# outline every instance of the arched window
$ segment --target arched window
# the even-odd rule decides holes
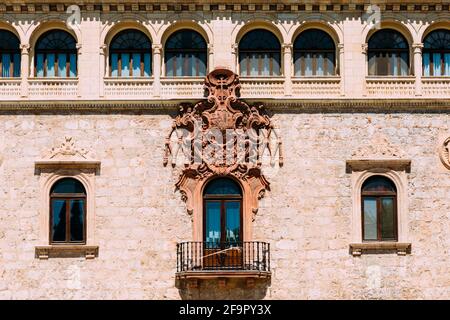
[[[424,40],[423,57],[423,72],[424,76],[450,76],[450,30],[435,30],[426,36]]]
[[[202,36],[198,32],[191,30],[181,30],[172,34],[167,40],[165,46],[165,65],[166,75],[175,77],[180,76],[205,76],[207,68],[207,47],[206,42]]]
[[[0,69],[1,73],[0,76],[5,78],[10,77],[20,77],[20,62],[21,58],[20,51],[20,42],[18,38],[12,32],[5,30],[0,30]]]
[[[409,75],[409,48],[408,43],[400,32],[390,29],[383,29],[373,34],[369,40],[368,45],[368,59],[369,75],[378,76],[405,76]]]
[[[326,76],[335,75],[335,59],[336,53],[335,44],[332,38],[324,31],[316,29],[310,29],[303,32],[295,39],[293,49],[294,47],[294,68],[296,76]]]
[[[112,40],[110,46],[110,76],[115,77],[149,77],[151,74],[151,43],[148,37],[143,32],[136,30],[124,30],[116,35]]]
[[[276,76],[280,75],[280,65],[281,47],[278,39],[272,32],[262,29],[256,29],[245,34],[239,42],[239,59],[240,75],[245,76]]]
[[[35,49],[35,75],[38,77],[77,77],[77,56],[76,41],[74,37],[67,32],[62,30],[52,30],[43,34],[37,41]]]
[[[365,181],[362,187],[362,225],[363,241],[397,241],[397,190],[395,184],[388,178],[381,176],[372,176]]]
[[[242,242],[242,191],[239,185],[231,179],[225,178],[219,178],[209,182],[204,191],[203,197],[204,199],[204,240],[207,247],[227,246],[235,246]]]
[[[80,243],[82,244],[86,242],[86,192],[84,187],[78,180],[70,178],[63,178],[55,183],[52,187],[50,193],[50,243]]]

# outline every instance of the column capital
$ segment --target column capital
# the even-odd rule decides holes
[[[340,53],[341,51],[341,54],[344,50],[344,44],[343,43],[339,43],[337,46],[339,50]]]
[[[414,43],[413,42],[412,47],[414,51],[414,53],[421,53],[424,46],[424,44],[422,43]]]
[[[367,54],[368,49],[368,45],[369,44],[365,43],[361,45],[361,49],[363,54]]]
[[[108,46],[105,44],[104,44],[99,47],[100,51],[101,56],[102,55],[106,55],[108,50]]]
[[[162,46],[161,44],[154,44],[153,43],[152,48],[155,54],[161,54]]]
[[[30,45],[28,44],[20,44],[21,54],[29,54]]]
[[[282,46],[283,51],[286,53],[291,52],[293,48],[293,44],[289,43],[282,43],[281,48]]]
[[[211,54],[213,53],[214,46],[212,45],[214,44],[207,44],[208,53]]]
[[[231,44],[231,46],[232,54],[236,54],[238,50],[239,45],[238,43],[235,43]]]
[[[81,43],[77,43],[76,46],[77,52],[79,56],[81,53],[82,44]]]

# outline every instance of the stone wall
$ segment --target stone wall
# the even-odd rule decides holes
[[[176,242],[192,240],[192,222],[179,193],[174,190],[178,172],[162,165],[164,141],[172,123],[172,116],[162,114],[1,115],[0,120],[0,289],[0,299],[44,299],[49,298],[76,299],[157,299],[204,298],[327,299],[360,298],[446,299],[450,297],[449,219],[450,205],[450,172],[440,162],[437,151],[440,137],[449,133],[450,117],[446,114],[363,114],[275,113],[273,120],[280,128],[285,150],[283,168],[265,166],[264,171],[271,184],[271,190],[260,202],[260,208],[253,223],[254,239],[271,243],[272,280],[268,289],[257,283],[255,289],[246,289],[238,283],[230,282],[228,288],[220,289],[213,283],[200,283],[199,288],[179,290],[175,287]],[[412,245],[412,254],[404,256],[393,254],[369,254],[354,258],[349,252],[352,218],[351,178],[344,168],[354,149],[370,142],[371,135],[382,132],[412,160],[412,167],[408,177],[409,214],[408,219],[409,241]],[[99,245],[99,257],[92,260],[81,258],[55,258],[40,260],[35,258],[35,246],[49,244],[41,240],[40,216],[49,212],[41,212],[39,175],[35,171],[34,162],[59,143],[64,136],[72,136],[79,146],[94,152],[97,159],[101,161],[101,171],[95,178],[95,214],[95,221],[93,241]]]

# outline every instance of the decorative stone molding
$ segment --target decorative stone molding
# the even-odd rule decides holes
[[[258,201],[264,194],[265,190],[269,190],[269,184],[262,172],[263,158],[268,152],[271,165],[275,165],[277,152],[279,166],[283,165],[282,143],[277,131],[262,105],[258,104],[251,106],[239,99],[240,84],[238,75],[227,69],[217,68],[206,76],[204,88],[208,98],[193,105],[189,104],[181,104],[178,116],[175,119],[165,143],[164,166],[170,165],[175,168],[178,163],[183,168],[176,186],[182,195],[182,199],[187,202],[187,210],[189,214],[198,216],[201,211],[201,198],[202,188],[207,181],[217,176],[228,176],[238,181],[243,189],[244,199],[244,212],[256,214],[258,207]],[[219,141],[222,137],[231,141]],[[232,134],[232,140],[227,134]]]
[[[377,242],[369,243],[362,243],[362,235],[361,222],[362,224],[361,190],[363,183],[372,176],[378,175],[387,177],[395,184],[397,191],[397,226],[398,242],[394,242],[396,247],[408,242],[408,215],[409,211],[408,198],[408,183],[407,174],[411,169],[411,161],[400,148],[390,143],[386,136],[379,134],[375,134],[370,143],[364,145],[354,151],[350,160],[346,160],[347,173],[351,173],[352,197],[353,208],[352,213],[352,243],[351,248],[356,248],[351,250],[352,255],[359,255],[364,250],[370,250],[373,252],[380,252],[380,246]],[[382,248],[391,250],[396,249],[391,247],[389,248]]]
[[[399,255],[405,255],[411,253],[411,243],[387,242],[369,242],[365,243],[353,243],[349,245],[352,256],[360,256],[364,253],[384,253],[395,252]]]
[[[93,169],[99,172],[101,162],[97,160],[94,160],[87,150],[77,147],[73,138],[71,137],[65,137],[63,142],[57,147],[53,147],[47,155],[41,160],[35,161],[35,169],[40,170],[46,168],[87,168]]]
[[[98,256],[99,246],[74,245],[54,245],[52,246],[35,246],[35,257],[41,260],[45,260],[51,258],[67,258],[84,257],[88,260],[93,259]]]
[[[439,155],[442,162],[444,166],[448,169],[450,169],[450,137],[447,137],[442,143],[439,148]]]

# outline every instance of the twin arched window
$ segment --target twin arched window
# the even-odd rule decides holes
[[[67,243],[82,244],[86,242],[86,191],[84,187],[78,180],[70,178],[64,178],[57,181],[52,187],[50,193],[50,243],[54,244],[61,243]]]
[[[206,76],[207,66],[207,45],[205,40],[197,31],[185,29],[173,33],[167,40],[165,46],[164,59],[165,57],[165,71],[166,75],[171,77],[182,76],[194,76],[201,77]]]
[[[20,77],[20,62],[21,58],[19,46],[20,42],[16,35],[9,31],[5,30],[0,30],[0,73],[1,71],[0,77],[4,78],[13,77]]]
[[[143,32],[136,30],[124,30],[116,35],[111,41],[110,50],[110,76],[115,77],[149,77],[151,74],[151,43],[148,37]]]
[[[427,35],[424,40],[423,57],[423,76],[450,76],[450,30],[436,30]]]
[[[51,30],[40,36],[36,44],[35,51],[35,75],[38,77],[77,77],[77,51],[75,38],[68,32],[61,30]]]
[[[294,68],[295,76],[328,76],[336,74],[335,69],[336,52],[334,40],[324,31],[316,29],[310,29],[301,33],[294,42]]]
[[[374,33],[370,38],[368,44],[368,59],[369,75],[374,76],[406,76],[410,74],[409,59],[409,46],[404,36],[399,32],[392,29],[384,29]]]
[[[397,241],[397,190],[395,184],[388,178],[381,176],[372,176],[363,183],[361,196],[362,200],[362,227],[363,241]]]

